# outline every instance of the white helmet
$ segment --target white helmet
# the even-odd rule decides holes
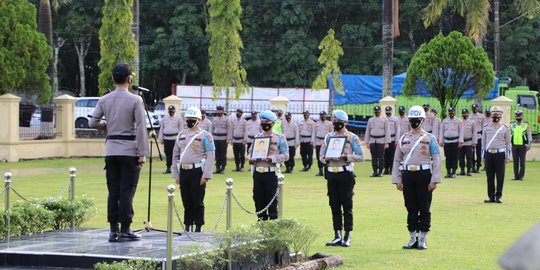
[[[421,118],[425,119],[426,117],[424,109],[420,106],[416,105],[411,107],[408,113],[408,118]]]
[[[196,107],[191,107],[187,109],[184,116],[186,118],[196,118],[200,120],[202,117],[201,111]]]

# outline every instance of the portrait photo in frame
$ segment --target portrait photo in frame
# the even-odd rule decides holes
[[[258,159],[263,159],[268,157],[269,149],[270,148],[271,136],[265,136],[263,137],[258,137],[254,138],[250,155],[251,158]]]
[[[343,152],[346,140],[346,137],[340,136],[333,136],[328,139],[328,144],[326,148],[325,157],[330,158],[340,158]]]

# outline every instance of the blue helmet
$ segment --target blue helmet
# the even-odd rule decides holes
[[[271,121],[275,121],[277,118],[276,114],[270,111],[264,111],[259,114],[260,119],[266,119]]]
[[[333,117],[339,120],[344,121],[348,121],[348,116],[346,112],[342,110],[334,110],[333,113]]]

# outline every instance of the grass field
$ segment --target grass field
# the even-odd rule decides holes
[[[352,235],[352,248],[325,247],[324,243],[333,237],[330,212],[326,194],[326,184],[323,178],[314,176],[315,172],[287,174],[285,181],[284,217],[292,217],[312,225],[321,232],[311,251],[342,256],[346,264],[338,269],[499,269],[497,259],[510,245],[528,229],[538,222],[540,215],[540,179],[540,163],[527,163],[526,181],[511,181],[511,164],[507,165],[503,204],[483,204],[486,194],[485,174],[475,174],[471,177],[464,176],[448,180],[443,179],[434,194],[432,206],[432,229],[428,238],[428,251],[402,250],[401,246],[407,241],[406,216],[402,195],[390,182],[390,177],[374,178],[367,177],[371,172],[369,162],[356,165],[357,175],[354,202],[354,231]],[[102,158],[85,158],[81,159],[58,159],[0,163],[0,172],[12,171],[13,177],[12,186],[25,197],[41,198],[58,194],[69,181],[68,167],[77,167],[76,195],[84,194],[95,199],[98,213],[85,227],[107,228],[106,217],[106,189]],[[249,173],[231,172],[233,166],[228,165],[225,175],[215,175],[208,186],[205,202],[206,208],[206,231],[211,230],[215,225],[225,197],[225,180],[228,176],[234,179],[234,192],[242,204],[253,210],[252,191],[252,181]],[[164,162],[154,161],[152,180],[151,221],[155,228],[165,229],[167,197],[166,186],[174,182],[169,175],[163,175]],[[143,228],[142,222],[147,220],[148,180],[148,163],[142,172],[135,200],[135,214],[133,227]],[[233,205],[233,226],[255,222],[256,218],[245,213],[237,206]],[[225,231],[225,217],[218,227],[218,231]],[[177,192],[176,203],[181,209],[181,201]],[[174,228],[181,229],[180,223],[175,222]]]

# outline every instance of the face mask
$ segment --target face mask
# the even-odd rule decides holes
[[[389,117],[391,116],[391,113],[386,113],[386,116]]]
[[[263,130],[264,131],[268,131],[272,128],[272,124],[268,123],[261,123],[261,127]]]
[[[223,116],[223,113],[218,113],[217,116],[219,117]]]
[[[375,114],[374,112],[375,116],[380,116],[380,112],[375,112]]]
[[[306,121],[309,117],[309,115],[304,115],[304,119],[306,119]]]
[[[493,122],[497,122],[496,123],[500,121],[500,117],[496,116],[492,116],[492,118]]]
[[[326,119],[326,117],[325,116],[321,116],[320,119],[321,121],[325,121]]]
[[[252,115],[251,118],[251,119],[255,121],[257,118],[257,116],[256,115]]]
[[[188,128],[192,128],[195,127],[198,122],[198,120],[194,120],[190,119],[185,121],[187,122],[186,123]]]
[[[404,113],[406,112],[400,111],[399,114],[400,116],[404,116]]]
[[[420,127],[422,120],[421,118],[411,118],[410,120],[409,118],[410,125],[411,123],[411,128],[416,129]]]
[[[237,118],[239,118],[243,115],[239,113],[238,113],[236,114]]]
[[[168,112],[170,116],[172,116],[176,113],[174,111],[170,111]]]
[[[291,118],[286,118],[286,119],[289,123],[291,120]]]
[[[464,120],[468,119],[468,115],[462,115],[462,116]]]
[[[452,118],[456,117],[455,116],[455,113],[449,113],[449,117]]]
[[[517,123],[518,122],[521,122],[522,120],[522,118],[516,118]]]
[[[333,122],[334,129],[335,131],[339,131],[343,129],[344,127],[344,123],[342,122]]]

